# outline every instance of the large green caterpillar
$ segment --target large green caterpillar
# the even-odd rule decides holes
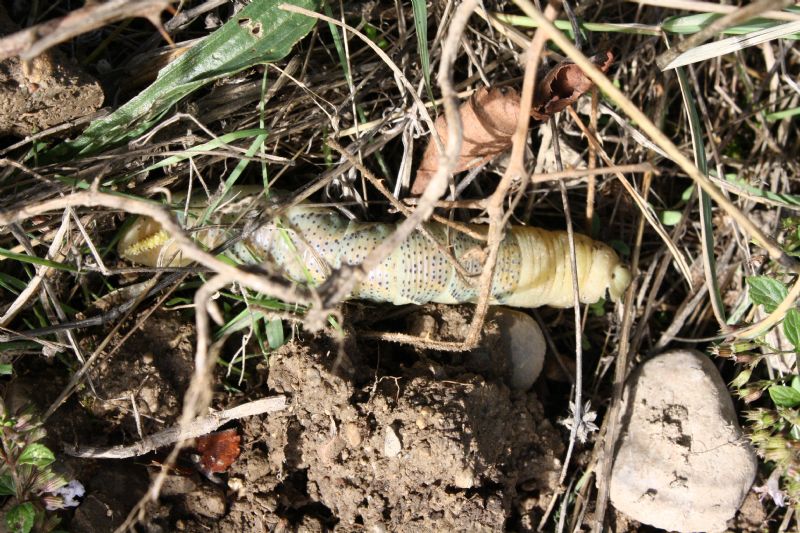
[[[333,269],[360,264],[369,253],[395,230],[395,224],[350,221],[333,209],[301,205],[288,209],[282,216],[281,223],[271,222],[260,226],[232,247],[231,253],[244,263],[265,262],[277,267],[291,280],[318,285],[327,279]],[[518,307],[568,307],[574,303],[567,232],[511,225],[500,246],[491,292],[492,303]],[[475,302],[480,288],[459,273],[449,259],[422,233],[414,232],[356,287],[350,297],[397,304],[421,304],[431,302],[449,304]],[[630,274],[611,247],[582,235],[575,235],[575,241],[580,298],[583,303],[595,303],[608,293],[613,300],[618,299],[630,283]],[[147,218],[138,218],[123,235],[118,246],[119,255],[136,263],[151,266],[185,264],[169,237],[158,224]],[[427,223],[426,227],[429,233],[448,248],[467,273],[478,276],[483,268],[483,241],[439,223]],[[213,248],[230,237],[230,231],[215,226],[194,231],[195,239],[206,247]],[[469,229],[478,234],[486,234],[486,226],[470,225]],[[222,216],[216,215],[209,220],[219,223]]]

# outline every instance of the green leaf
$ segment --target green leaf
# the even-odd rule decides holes
[[[752,276],[747,278],[747,283],[750,289],[750,298],[753,303],[763,305],[765,310],[770,313],[787,297],[788,291],[785,285],[779,281],[766,276]]]
[[[36,516],[36,510],[32,502],[25,502],[11,508],[6,514],[6,526],[11,533],[29,533],[33,528]]]
[[[11,364],[0,364],[0,375],[12,375],[13,373],[13,365]]]
[[[800,350],[800,311],[793,308],[788,311],[783,322],[783,330],[786,337],[792,344],[796,350]]]
[[[285,341],[282,320],[278,318],[268,321],[266,328],[266,333],[269,346],[273,349],[276,349],[283,345]]]
[[[795,389],[796,390],[800,391],[800,376],[795,375],[792,379],[791,383],[791,387]]]
[[[285,2],[311,10],[317,7],[317,0],[254,0],[223,25],[159,72],[157,79],[149,87],[110,115],[94,122],[75,140],[63,143],[43,156],[48,159],[91,154],[138,137],[147,131],[178,101],[210,82],[256,65],[276,61],[288,55],[295,43],[307,35],[317,21],[313,18],[283,10],[279,6]]]
[[[748,382],[751,376],[752,372],[752,368],[746,368],[738,374],[730,383],[731,387],[736,388],[740,388]]]
[[[0,496],[14,496],[16,493],[13,478],[9,473],[4,475],[0,476]]]
[[[795,407],[800,405],[800,391],[790,387],[778,385],[773,385],[768,390],[769,394],[776,406],[781,407]]]
[[[32,443],[25,447],[18,460],[18,464],[27,464],[34,465],[38,467],[44,467],[54,462],[55,458],[53,452],[43,445],[38,443]]]
[[[766,114],[765,117],[767,121],[772,122],[795,116],[800,115],[800,107],[794,107],[792,108],[784,109],[771,113]]]
[[[682,217],[682,212],[673,210],[665,210],[660,213],[659,218],[662,223],[666,226],[672,226],[676,225],[681,221]]]

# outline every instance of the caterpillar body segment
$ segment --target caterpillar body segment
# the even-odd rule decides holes
[[[344,265],[359,265],[374,248],[395,231],[396,224],[352,222],[332,209],[301,205],[287,210],[280,221],[263,225],[233,247],[230,253],[243,263],[270,263],[296,282],[318,285],[325,281],[332,271]],[[465,280],[441,251],[422,232],[414,232],[377,267],[371,270],[350,295],[354,298],[397,304],[421,304],[431,302],[448,304],[476,302],[480,290],[475,282],[483,267],[485,242],[438,223],[428,223],[425,228],[440,242],[447,245],[466,272],[477,277]],[[573,301],[569,247],[567,232],[519,226],[511,226],[500,246],[491,291],[492,303],[518,307],[570,307]],[[582,235],[575,235],[575,240],[580,298],[583,303],[595,303],[607,293],[616,301],[630,283],[630,274],[610,247]],[[150,219],[137,219],[121,240],[118,249],[122,257],[148,266],[186,264],[161,228]],[[197,231],[194,236],[204,247],[214,248],[231,235],[223,229],[207,228]],[[477,234],[486,234],[487,226],[470,225]]]

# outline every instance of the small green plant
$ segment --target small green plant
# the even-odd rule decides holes
[[[749,437],[757,452],[774,471],[769,483],[761,490],[768,493],[776,504],[800,508],[800,375],[773,377],[758,369],[759,364],[767,358],[785,353],[770,345],[766,335],[751,341],[730,343],[718,346],[715,350],[716,355],[729,358],[744,366],[730,384],[737,396],[749,405],[760,404],[747,409],[744,414],[749,423],[748,428]],[[762,307],[766,313],[772,313],[788,295],[787,285],[771,276],[753,276],[746,279],[751,302]],[[794,348],[790,353],[796,355],[800,348],[800,311],[792,307],[784,317],[782,323],[774,328],[774,333],[783,337]]]
[[[8,413],[0,401],[0,483],[0,496],[11,497],[11,503],[6,502],[4,519],[7,530],[14,533],[27,533],[33,531],[51,532],[59,524],[59,518],[46,512],[58,509],[64,506],[64,499],[54,493],[66,485],[67,480],[53,472],[51,466],[55,460],[53,452],[40,442],[46,433],[31,411],[27,411],[15,416]]]

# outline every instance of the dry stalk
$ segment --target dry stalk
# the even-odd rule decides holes
[[[409,207],[400,202],[385,186],[382,181],[348,151],[332,138],[329,138],[326,143],[348,160],[391,204],[395,209],[407,217],[411,215],[412,211]],[[427,238],[455,269],[462,278],[467,281],[472,277],[469,274],[460,263],[452,254],[448,248],[437,240],[423,224],[416,229]]]
[[[371,251],[361,264],[356,267],[342,268],[332,274],[320,288],[320,292],[326,295],[325,303],[330,305],[344,300],[357,284],[367,273],[378,265],[424,221],[428,219],[433,211],[435,202],[446,192],[448,182],[456,164],[461,145],[461,126],[458,114],[456,94],[452,84],[450,71],[456,58],[458,42],[477,0],[470,0],[460,6],[453,18],[447,40],[443,48],[439,74],[439,82],[441,86],[445,112],[449,124],[447,145],[443,151],[441,164],[428,187],[420,199],[416,209],[400,224],[392,235]],[[428,124],[436,140],[435,127],[423,104],[408,81],[380,48],[368,38],[353,28],[347,27],[348,31],[352,32],[366,42],[398,75],[417,103],[420,112]],[[283,3],[282,8],[326,21],[339,26],[346,27],[340,21]]]
[[[800,264],[793,258],[784,252],[780,245],[759,228],[754,222],[740,211],[713,183],[707,176],[700,172],[687,156],[683,154],[671,140],[639,109],[583,54],[560,32],[552,24],[537,8],[527,0],[516,0],[525,13],[539,23],[539,29],[544,31],[583,71],[591,80],[619,106],[628,117],[694,181],[716,202],[766,251],[772,259],[793,272],[800,273]]]
[[[615,360],[615,366],[611,405],[605,419],[606,430],[603,438],[598,438],[593,451],[593,465],[600,461],[600,467],[596,474],[597,478],[598,494],[595,505],[595,522],[593,526],[593,532],[598,533],[603,531],[603,522],[608,499],[608,482],[613,462],[613,453],[620,424],[621,407],[625,381],[627,375],[631,350],[630,337],[634,317],[633,306],[633,299],[638,288],[639,266],[645,223],[645,218],[643,212],[638,224],[631,262],[631,269],[632,281],[626,292],[623,307],[623,315],[620,330],[618,351]],[[643,193],[644,199],[648,197],[652,180],[652,174],[645,174],[643,182]]]
[[[144,438],[135,444],[104,447],[81,446],[68,444],[64,444],[64,450],[69,456],[96,459],[122,459],[144,455],[160,448],[208,434],[228,422],[246,417],[278,412],[288,408],[286,396],[279,395],[260,399],[195,419],[187,426],[178,425],[155,433]]]
[[[487,255],[479,282],[480,292],[472,322],[465,341],[465,346],[472,347],[477,345],[488,308],[492,282],[500,244],[503,239],[504,202],[508,191],[516,181],[524,189],[527,176],[524,163],[524,157],[527,138],[529,120],[533,99],[539,60],[546,41],[546,33],[537,31],[531,41],[527,54],[519,117],[513,138],[512,150],[509,165],[495,191],[486,201],[486,209],[489,220],[489,228],[487,234]],[[545,16],[552,20],[556,17],[557,12],[555,7],[548,5],[545,11]]]
[[[142,200],[89,190],[61,197],[0,212],[0,226],[6,226],[12,223],[21,221],[49,211],[81,206],[90,207],[106,207],[152,218],[169,234],[184,256],[218,273],[261,293],[270,295],[287,302],[309,304],[309,296],[301,295],[292,287],[267,280],[264,276],[232,266],[204,251],[191,239],[168,211],[160,205]],[[320,328],[322,324],[313,323],[309,326]]]
[[[683,254],[667,232],[643,197],[635,189],[622,172],[615,172],[616,177],[630,195],[645,218],[660,237],[672,255],[679,270],[690,287],[693,285],[691,271],[688,263]],[[568,111],[573,119],[596,152],[609,167],[613,167],[614,163],[605,151],[597,138],[586,125],[574,109],[568,107]]]

